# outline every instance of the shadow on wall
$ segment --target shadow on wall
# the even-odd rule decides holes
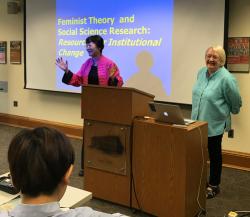
[[[166,94],[166,92],[163,86],[161,79],[156,76],[151,70],[154,64],[154,60],[152,55],[149,52],[145,51],[141,51],[136,57],[136,64],[138,68],[138,72],[134,73],[125,83],[125,86],[130,87],[136,88],[154,95],[158,98],[165,98]]]

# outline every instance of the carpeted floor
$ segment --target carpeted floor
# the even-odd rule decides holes
[[[226,214],[231,210],[250,210],[250,172],[226,168],[223,168],[221,188],[221,194],[217,197],[213,199],[207,201],[207,217],[222,217]],[[12,127],[0,124],[0,174],[4,173],[8,171],[7,154],[8,146],[12,138],[21,128]],[[84,205],[92,207],[94,209],[102,211],[109,213],[119,212],[129,216],[138,217],[151,216],[144,213],[137,212],[135,213],[128,208],[104,201],[96,199],[92,199],[91,201]],[[81,147],[82,141],[78,139],[70,139],[73,145],[76,153],[76,158],[75,165],[70,185],[75,186],[73,187],[83,188],[84,177],[78,177],[78,173],[80,168],[80,161]]]

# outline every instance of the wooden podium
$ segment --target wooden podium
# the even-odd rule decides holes
[[[134,183],[132,193],[132,207],[139,208],[145,212],[161,217],[193,217],[201,210],[200,207],[205,209],[206,201],[205,191],[206,185],[207,169],[207,123],[203,122],[197,122],[185,127],[170,125],[163,123],[158,123],[151,119],[147,120],[137,119],[134,121],[133,140],[132,172],[133,182]]]
[[[84,189],[92,192],[94,197],[100,198],[106,200],[128,206],[131,206],[131,153],[132,131],[132,126],[134,118],[138,116],[149,115],[149,109],[148,102],[153,101],[154,97],[153,95],[131,88],[104,87],[91,85],[83,86],[82,93],[82,117],[84,121]]]

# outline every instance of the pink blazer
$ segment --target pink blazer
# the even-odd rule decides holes
[[[118,82],[117,86],[119,87],[123,85],[123,80],[121,76],[120,75],[119,70],[115,63],[113,61],[102,55],[101,55],[97,62],[98,70],[99,85],[104,86],[108,86],[108,81],[111,76],[112,79],[115,78],[119,81]],[[83,63],[80,69],[77,73],[74,73],[69,83],[71,85],[75,86],[79,86],[83,84],[85,85],[88,84],[88,77],[91,67],[93,63],[91,58],[90,58],[84,63]]]

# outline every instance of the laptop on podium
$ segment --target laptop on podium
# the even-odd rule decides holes
[[[188,119],[184,119],[183,115],[179,106],[178,105],[170,104],[155,102],[150,102],[149,105],[152,116],[156,121],[168,123],[172,124],[183,125],[188,125],[195,122],[194,120]]]

